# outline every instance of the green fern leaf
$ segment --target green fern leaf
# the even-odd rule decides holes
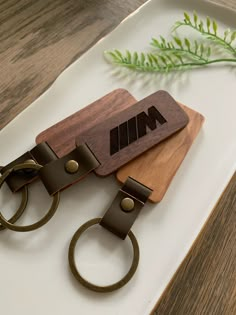
[[[126,50],[126,59],[128,63],[132,63],[131,62],[132,57],[130,51],[128,50]]]
[[[141,65],[144,66],[145,61],[146,57],[145,59],[145,54],[143,53],[141,53],[140,62]]]
[[[194,12],[194,22],[195,26],[197,26],[198,20],[198,16],[196,12]]]
[[[186,22],[191,23],[191,21],[190,17],[187,12],[184,12],[184,15]]]
[[[236,31],[235,31],[233,32],[232,32],[231,36],[230,45],[236,38]]]
[[[202,58],[204,51],[204,47],[202,43],[200,46],[200,54]]]
[[[167,65],[167,61],[165,57],[164,56],[160,56],[161,61],[165,64],[163,65]]]
[[[181,56],[177,55],[174,56],[182,63],[180,64],[184,64],[184,62]]]
[[[203,21],[200,21],[198,28],[199,28],[200,32],[204,32],[204,26]]]
[[[147,54],[147,56],[150,66],[153,66],[153,60],[151,54]]]
[[[181,39],[175,36],[173,38],[177,45],[181,48],[183,48],[182,42]]]
[[[229,30],[231,29],[227,29],[224,33],[224,40],[226,41],[227,38],[231,31]]]
[[[162,36],[160,36],[161,41],[163,45],[164,48],[166,45],[166,41],[164,37]]]
[[[207,19],[207,26],[208,32],[210,32],[211,22],[210,18],[208,16]]]
[[[175,66],[175,62],[174,61],[170,55],[166,55],[166,58],[171,62],[169,63],[173,66]]]
[[[136,66],[138,59],[138,53],[136,52],[134,52],[133,57],[133,62]]]
[[[158,47],[160,47],[160,43],[159,42],[156,38],[152,38],[151,46],[152,45]]]
[[[208,47],[206,56],[209,60],[209,58],[211,55],[211,47]]]
[[[119,50],[115,50],[115,52],[118,58],[119,56],[120,60],[123,60],[123,56]]]
[[[107,55],[111,57],[112,57],[112,58],[115,63],[120,62],[120,58],[118,58],[116,54],[113,52],[109,51],[104,53],[106,54],[104,55]]]
[[[187,46],[188,51],[191,51],[191,46],[190,42],[186,37],[184,41],[185,41],[186,48]]]
[[[216,22],[217,21],[213,21],[213,30],[215,35],[217,35],[217,32],[218,26]]]
[[[194,41],[195,49],[195,53],[197,54],[199,46],[198,42],[196,40]]]
[[[157,66],[158,64],[158,59],[154,54],[150,53],[149,55],[150,55],[153,61],[153,64],[154,62]]]

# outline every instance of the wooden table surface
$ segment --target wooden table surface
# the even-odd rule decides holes
[[[45,1],[23,0],[0,0],[0,102],[0,128],[2,128],[12,119],[44,92],[64,69],[101,38],[112,30],[123,19],[147,0],[66,0],[49,0]],[[230,315],[236,314],[236,195],[236,174],[235,174],[219,202],[197,240],[153,311],[153,314],[170,315]],[[215,0],[215,2],[226,5],[236,10],[236,0]]]

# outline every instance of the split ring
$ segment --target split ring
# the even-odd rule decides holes
[[[139,248],[138,243],[133,233],[129,231],[128,235],[131,241],[133,248],[133,260],[130,268],[128,272],[122,279],[115,283],[111,285],[105,286],[99,286],[91,283],[81,276],[76,266],[75,259],[75,248],[78,240],[85,231],[92,226],[100,223],[101,218],[96,218],[89,221],[84,224],[77,230],[72,239],[69,248],[68,257],[71,270],[76,279],[84,286],[89,289],[93,291],[105,293],[107,292],[111,292],[120,288],[124,286],[133,276],[138,266],[139,260]]]
[[[12,224],[10,220],[8,221],[4,218],[2,214],[0,212],[0,221],[1,225],[13,231],[24,232],[32,231],[41,227],[44,225],[52,218],[56,211],[60,200],[60,194],[58,191],[56,194],[52,196],[53,200],[50,208],[47,213],[42,219],[37,222],[36,223],[25,226],[19,226]],[[0,189],[3,184],[9,175],[14,171],[16,171],[24,169],[33,169],[37,171],[39,171],[42,167],[42,166],[38,164],[28,163],[22,163],[24,164],[19,164],[15,166],[11,169],[6,171],[0,178]],[[27,197],[25,201],[27,204]]]
[[[28,190],[27,186],[25,186],[21,189],[22,193],[21,203],[19,207],[15,213],[7,222],[14,223],[20,218],[24,211],[26,207],[28,200]],[[3,179],[3,174],[0,178],[0,180],[5,180],[11,172],[11,170],[7,170],[4,174],[4,178]],[[0,231],[4,230],[7,228],[1,224],[0,225]]]

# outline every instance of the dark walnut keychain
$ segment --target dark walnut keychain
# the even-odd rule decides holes
[[[93,219],[81,226],[72,238],[69,250],[69,263],[72,271],[77,280],[89,289],[99,292],[110,292],[123,286],[130,280],[137,268],[139,259],[139,247],[131,228],[140,211],[148,199],[154,202],[159,202],[163,197],[171,181],[193,142],[203,122],[203,117],[198,113],[178,103],[165,91],[156,92],[138,103],[127,91],[118,89],[41,133],[36,140],[37,144],[34,148],[6,166],[1,170],[0,187],[5,180],[13,192],[23,190],[23,201],[15,216],[8,221],[0,214],[0,222],[3,227],[16,231],[31,231],[47,223],[58,208],[60,192],[87,176],[92,171],[99,176],[107,176],[119,170],[117,174],[118,180],[124,183],[104,217]],[[99,224],[123,240],[128,236],[132,243],[134,251],[133,261],[129,271],[125,277],[115,284],[103,287],[92,284],[82,277],[76,267],[74,256],[74,251],[77,241],[83,232],[94,224]],[[41,180],[49,193],[53,198],[52,204],[48,212],[39,222],[26,226],[18,226],[14,224],[23,212],[26,206],[27,192],[26,186],[37,178]]]

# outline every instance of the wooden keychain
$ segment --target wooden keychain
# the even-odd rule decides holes
[[[97,124],[101,123],[106,118],[108,118],[124,109],[134,105],[136,102],[130,93],[123,89],[117,89],[72,115],[46,130],[39,135],[36,140],[37,145],[32,150],[25,153],[4,167],[0,167],[0,172],[6,174],[1,179],[1,185],[2,185],[5,177],[8,185],[12,192],[22,192],[22,200],[20,205],[8,222],[12,224],[16,222],[21,216],[26,208],[28,197],[28,186],[30,183],[38,178],[38,166],[33,164],[38,164],[43,166],[66,155],[76,147],[75,142],[75,138],[83,132]],[[29,230],[41,227],[43,225],[54,215],[53,208],[56,212],[56,208],[54,205],[52,209],[43,221],[37,222],[33,225],[29,227]],[[0,231],[6,229],[6,224],[5,225],[0,224]],[[16,227],[16,230],[26,231],[28,229],[23,229]],[[25,167],[20,170],[15,169],[20,166]],[[11,230],[15,227],[11,226]],[[6,173],[7,170],[10,174]]]
[[[25,153],[1,169],[0,188],[5,180],[13,192],[19,191],[35,179],[39,177],[53,199],[50,207],[46,215],[36,223],[25,226],[19,226],[8,221],[0,213],[0,222],[4,227],[14,231],[25,232],[34,230],[41,227],[49,221],[55,213],[59,203],[61,191],[81,180],[92,171],[101,176],[107,176],[115,172],[121,167],[174,133],[185,127],[189,121],[188,117],[184,111],[167,92],[161,91],[155,93],[138,102],[133,103],[133,99],[126,90],[119,90],[108,95],[56,125],[37,137],[36,142],[40,142],[32,150]],[[128,144],[128,135],[126,129],[126,124],[133,135]],[[42,136],[46,135],[50,135],[42,142]],[[107,104],[101,108],[101,103]],[[118,141],[120,147],[117,151]],[[123,97],[118,97],[121,93]],[[50,133],[53,128],[54,132]]]
[[[174,175],[188,151],[203,122],[203,117],[199,114],[182,105],[178,105],[172,97],[165,91],[158,91],[138,103],[126,90],[117,90],[45,131],[37,137],[37,146],[2,169],[3,174],[0,180],[0,187],[6,179],[11,190],[16,192],[39,176],[49,193],[53,198],[53,203],[47,215],[38,222],[29,226],[17,226],[6,220],[0,214],[0,221],[3,226],[16,231],[30,231],[43,225],[52,217],[58,205],[60,191],[80,180],[92,171],[101,176],[106,176],[118,170],[117,177],[124,184],[118,193],[115,199],[103,218],[94,219],[81,226],[72,239],[69,250],[69,261],[71,269],[74,275],[83,285],[92,290],[100,292],[109,292],[121,287],[131,279],[138,265],[139,251],[137,240],[130,230],[142,207],[148,199],[154,202],[161,201]],[[99,224],[123,239],[128,235],[131,240],[134,250],[133,262],[129,271],[123,279],[111,286],[101,287],[90,283],[81,277],[76,267],[74,257],[74,251],[77,240],[85,230],[95,224]],[[147,172],[147,167],[158,170],[158,177],[156,172]],[[119,100],[121,106],[117,107]]]
[[[179,104],[188,115],[189,121],[187,126],[167,139],[158,144],[124,166],[120,168],[116,174],[117,178],[123,185],[116,196],[114,200],[102,218],[96,218],[89,221],[82,225],[75,233],[70,243],[68,257],[71,270],[76,279],[84,286],[92,291],[101,292],[111,292],[124,286],[133,276],[138,266],[139,260],[139,248],[138,243],[131,229],[137,217],[147,200],[156,203],[160,202],[163,198],[173,178],[185,157],[202,126],[204,119],[202,115],[186,106]],[[132,244],[133,250],[133,259],[130,268],[125,276],[120,280],[112,285],[104,286],[100,286],[87,281],[80,273],[77,267],[75,259],[75,248],[78,240],[85,231],[96,224],[98,224],[111,232],[118,237],[123,240],[128,236]],[[117,153],[124,143],[128,144],[120,138],[116,147]],[[127,126],[128,133],[129,135],[129,126]]]

